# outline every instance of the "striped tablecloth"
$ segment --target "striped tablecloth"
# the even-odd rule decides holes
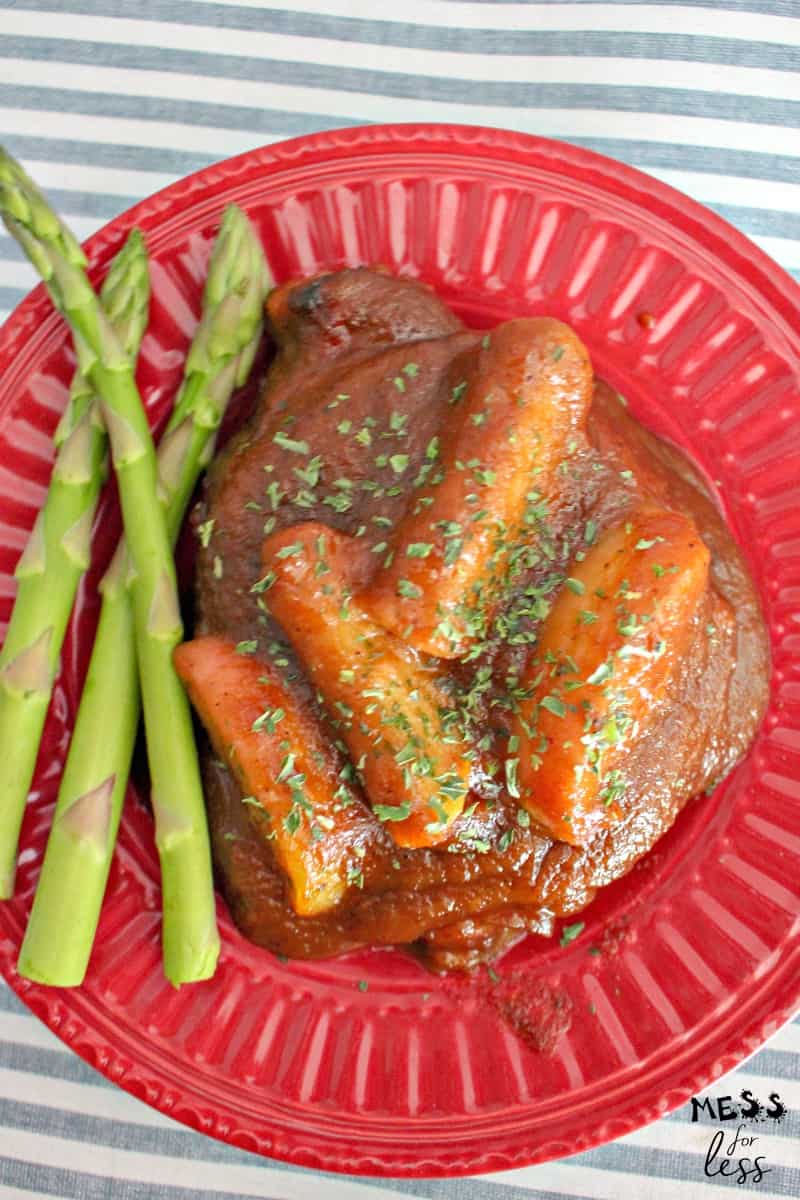
[[[143,196],[219,158],[295,134],[365,122],[443,120],[494,125],[562,138],[619,158],[691,194],[739,227],[789,271],[800,278],[800,0],[726,0],[502,3],[453,0],[294,0],[269,4],[250,0],[0,0],[0,140],[29,167],[82,238]],[[707,1115],[693,1125],[689,1107],[616,1143],[565,1161],[474,1180],[395,1182],[345,1179],[264,1162],[177,1126],[104,1081],[64,1047],[0,985],[0,1199],[35,1196],[137,1200],[256,1196],[264,1200],[386,1200],[393,1195],[461,1200],[571,1197],[705,1200],[729,1191],[800,1198],[800,1021],[789,1026],[713,1094],[778,1092],[790,1111],[782,1123],[759,1125],[760,1147],[771,1173],[739,1189],[734,1178],[707,1178],[702,1167],[714,1125]],[[35,279],[10,240],[0,234],[0,321],[22,298]]]

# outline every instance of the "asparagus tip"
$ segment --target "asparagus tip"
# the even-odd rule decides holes
[[[50,207],[43,194],[16,159],[0,144],[0,210],[6,224],[13,236],[18,237],[21,231],[20,226],[29,229],[34,239],[40,238],[57,245],[60,252],[73,266],[86,267],[86,258],[79,244],[71,232]]]

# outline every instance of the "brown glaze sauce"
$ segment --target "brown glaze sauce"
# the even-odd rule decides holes
[[[479,659],[466,665],[448,664],[462,687],[470,688],[481,667],[492,681],[474,700],[474,719],[491,743],[473,776],[472,814],[458,818],[447,843],[428,849],[399,849],[368,809],[341,855],[357,855],[364,877],[332,912],[312,917],[296,916],[264,835],[227,769],[206,751],[204,776],[216,871],[236,924],[247,938],[277,953],[300,958],[324,957],[367,945],[408,945],[434,970],[466,969],[491,958],[527,932],[551,933],[554,917],[577,913],[599,889],[627,872],[670,826],[686,801],[722,778],[745,752],[761,717],[767,694],[768,652],[759,604],[739,551],[698,476],[684,457],[643,430],[607,385],[597,381],[585,438],[576,439],[564,471],[561,496],[549,519],[549,555],[523,582],[543,585],[567,570],[588,520],[601,532],[645,497],[691,516],[712,555],[711,578],[680,670],[663,704],[659,722],[634,744],[626,762],[627,789],[618,820],[582,848],[554,841],[535,823],[520,825],[517,805],[492,772],[495,742],[503,737],[509,678],[519,673],[532,648],[489,642]],[[263,573],[260,552],[266,531],[313,520],[376,543],[403,513],[407,490],[443,417],[452,361],[475,346],[482,336],[470,331],[423,285],[361,268],[287,286],[272,294],[267,311],[278,351],[254,414],[213,463],[195,520],[209,522],[208,544],[199,551],[196,585],[199,629],[238,641],[258,638],[260,657],[285,663],[307,705],[317,705],[278,629],[260,609],[251,588]],[[324,460],[326,477],[350,479],[349,507],[324,502],[332,489],[304,488],[293,469],[304,464],[272,440],[280,430]],[[399,479],[388,464],[376,467],[376,447],[409,455],[409,470]],[[370,446],[352,436],[363,427],[370,430]]]

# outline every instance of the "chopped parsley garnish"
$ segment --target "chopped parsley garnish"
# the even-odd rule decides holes
[[[284,818],[282,823],[287,832],[292,836],[296,834],[300,826],[302,818],[300,808],[294,804]]]
[[[361,889],[364,887],[364,881],[363,870],[359,867],[350,866],[347,869],[346,879],[348,884],[351,884]]]
[[[565,947],[578,938],[585,928],[585,922],[581,921],[573,924],[562,927],[560,941],[561,947]]]
[[[613,666],[608,660],[599,665],[592,674],[586,680],[587,684],[596,685],[603,683],[613,675]]]
[[[197,533],[203,548],[208,548],[215,524],[215,519],[211,518],[197,526]]]
[[[271,734],[275,733],[279,723],[286,715],[284,709],[277,708],[273,710],[267,710],[258,717],[253,723],[251,727],[253,732],[260,732],[265,731]]]
[[[260,594],[268,590],[274,583],[277,577],[274,571],[270,570],[265,575],[250,588],[251,593]]]
[[[518,756],[506,759],[505,766],[505,772],[506,788],[510,796],[514,798],[520,798],[520,793],[517,775],[519,760]]]
[[[275,557],[280,560],[282,560],[301,553],[304,548],[302,542],[294,542],[283,547],[275,553]]]
[[[340,513],[347,512],[352,506],[352,497],[344,491],[340,491],[324,496],[322,503],[330,507],[335,511]]]
[[[627,781],[622,771],[618,770],[612,770],[607,777],[605,781],[605,785],[600,794],[603,804],[607,807],[624,795]]]
[[[463,539],[459,537],[451,537],[446,541],[446,545],[444,557],[444,565],[451,565],[459,558],[463,544]]]
[[[266,488],[266,494],[270,502],[271,507],[273,511],[277,510],[281,500],[285,494],[282,490],[277,482],[273,480]]]
[[[399,805],[393,806],[382,805],[378,804],[373,806],[373,811],[379,820],[386,822],[393,822],[406,820],[409,816],[411,811],[411,805],[410,801],[405,801]]]
[[[293,467],[293,473],[299,480],[310,488],[314,488],[317,484],[320,478],[323,461],[320,456],[314,456],[305,468]]]
[[[394,473],[400,475],[407,469],[409,462],[409,458],[408,454],[396,454],[389,457],[389,463]]]
[[[417,599],[422,596],[422,590],[410,581],[406,579],[400,579],[397,584],[397,594],[403,597]]]
[[[275,782],[280,783],[288,780],[294,771],[295,755],[293,752],[288,752],[283,761],[278,774],[275,779]]]
[[[301,440],[292,439],[282,431],[278,431],[273,438],[273,442],[280,447],[291,453],[302,455],[308,455],[310,451],[308,443]]]
[[[513,843],[515,832],[513,828],[509,828],[503,832],[498,842],[498,848],[500,852],[505,852],[510,848]]]

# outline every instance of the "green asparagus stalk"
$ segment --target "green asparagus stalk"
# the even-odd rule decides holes
[[[47,496],[16,570],[18,591],[0,660],[0,900],[13,895],[18,837],[37,756],[65,632],[79,581],[89,562],[91,530],[99,493],[106,475],[106,436],[96,396],[86,376],[78,369],[73,380],[67,408],[55,436],[57,453]],[[140,233],[133,231],[110,267],[99,299],[118,338],[131,358],[136,357],[148,317],[149,283],[146,252]]]
[[[83,981],[100,913],[130,765],[139,712],[134,635],[130,606],[124,583],[126,572],[125,548],[122,542],[102,584],[103,600],[94,647],[34,903],[17,966],[21,976],[58,986],[77,986]],[[240,209],[227,209],[212,253],[203,300],[203,313],[185,365],[184,381],[158,452],[160,486],[170,537],[174,541],[198,477],[211,452],[216,431],[233,389],[246,381],[261,336],[263,303],[271,282],[259,241]]]
[[[117,480],[132,574],[131,592],[137,657],[145,721],[157,839],[162,869],[163,909],[162,934],[165,974],[176,985],[209,977],[215,970],[219,950],[208,834],[188,701],[172,664],[172,651],[183,635],[175,573],[163,508],[157,496],[157,465],[151,433],[129,360],[91,288],[74,241],[48,207],[46,201],[14,160],[0,153],[0,210],[7,226],[44,279],[53,301],[72,329],[79,365],[99,395]]]

